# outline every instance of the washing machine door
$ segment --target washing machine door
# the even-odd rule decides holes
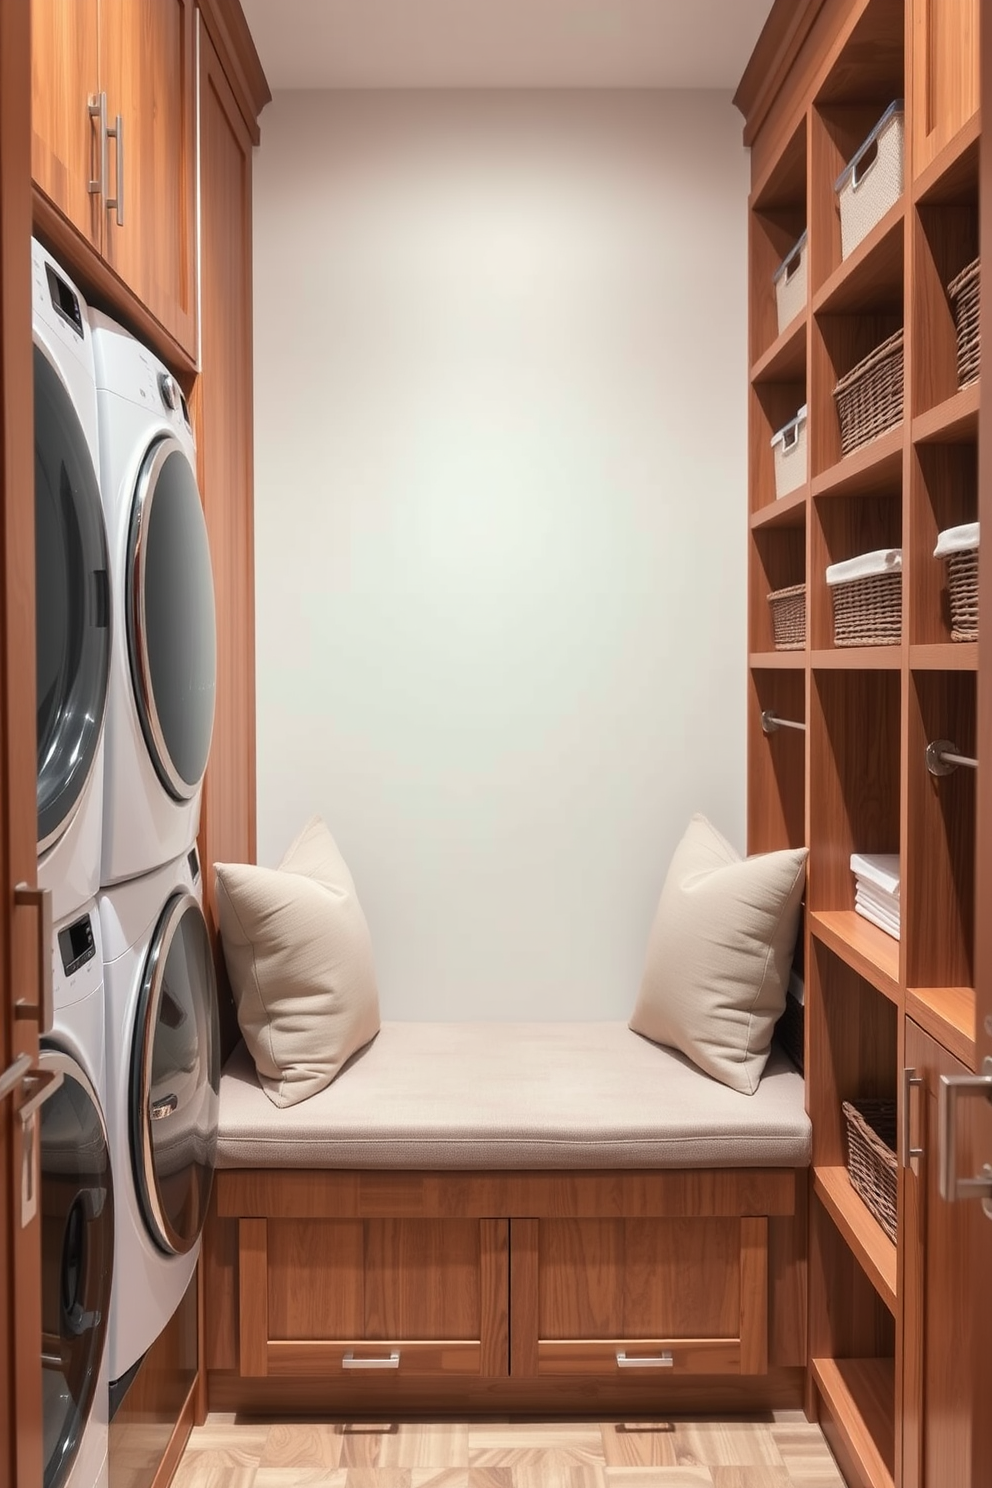
[[[214,595],[206,526],[194,472],[184,448],[171,436],[159,440],[147,451],[136,485],[130,524],[125,598],[130,666],[135,700],[146,744],[163,786],[178,801],[190,799],[201,784],[206,767],[213,726],[216,679],[216,641]]]
[[[165,906],[146,959],[136,1018],[131,1073],[131,1143],[137,1191],[148,1233],[166,1254],[187,1253],[196,1242],[205,1218],[215,1166],[220,1070],[218,1003],[212,952],[203,912],[192,894],[178,892]]]
[[[34,344],[37,735],[38,852],[43,852],[62,835],[72,818],[94,764],[106,707],[111,646],[107,543],[99,487],[87,441],[65,385],[42,349]]]
[[[94,1402],[106,1339],[113,1269],[114,1216],[111,1164],[103,1113],[91,1084],[77,1062],[56,1048],[43,1048],[40,1055],[41,1069],[61,1071],[63,1082],[42,1107],[40,1119],[40,1185],[42,1292],[42,1352],[44,1488],[60,1488],[72,1470]]]

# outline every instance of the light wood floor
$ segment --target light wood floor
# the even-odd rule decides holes
[[[773,1422],[658,1421],[617,1424],[464,1424],[264,1423],[214,1414],[203,1428],[195,1429],[174,1480],[174,1488],[396,1488],[653,1488],[821,1488],[844,1488],[844,1482],[818,1428],[799,1416]]]

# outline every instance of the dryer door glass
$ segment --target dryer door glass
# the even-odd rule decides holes
[[[217,993],[212,954],[204,917],[196,900],[190,894],[176,893],[165,908],[148,953],[137,1012],[131,1074],[131,1145],[138,1191],[145,1222],[155,1243],[166,1253],[185,1253],[195,1244],[204,1221],[211,1188],[216,1154],[220,1067]]]
[[[201,783],[206,766],[213,725],[216,675],[216,639],[213,583],[206,527],[194,473],[184,449],[172,437],[158,441],[147,453],[137,483],[130,524],[126,603],[129,655],[135,696],[147,745],[163,785],[176,800],[190,799]]]
[[[110,641],[107,544],[99,488],[86,439],[65,386],[38,345],[34,347],[37,739],[37,798],[39,851],[53,844],[68,825],[93,766],[103,721],[109,677]]]
[[[110,1158],[105,1127],[95,1093],[77,1063],[57,1050],[41,1050],[40,1067],[62,1072],[62,1083],[42,1108],[40,1132],[40,1185],[42,1292],[42,1383],[45,1488],[58,1488],[68,1477],[94,1404],[106,1338],[113,1268],[114,1213]]]

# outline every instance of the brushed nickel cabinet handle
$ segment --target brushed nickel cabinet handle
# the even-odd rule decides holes
[[[125,178],[124,125],[122,115],[116,114],[115,127],[106,129],[106,137],[115,139],[116,147],[116,180],[115,184],[116,194],[114,198],[106,197],[106,206],[108,210],[114,209],[116,213],[116,222],[119,227],[124,227],[124,205],[125,199],[124,190]]]
[[[616,1356],[616,1361],[619,1368],[636,1369],[661,1368],[674,1367],[674,1359],[671,1351],[666,1350],[657,1356],[628,1356],[625,1351],[617,1351]]]
[[[941,1198],[948,1204],[971,1198],[982,1198],[987,1215],[992,1218],[992,1167],[986,1164],[982,1172],[970,1178],[959,1178],[957,1172],[958,1163],[957,1144],[957,1104],[959,1097],[982,1098],[992,1101],[992,1058],[986,1058],[980,1075],[954,1076],[941,1076],[938,1102],[939,1188]]]
[[[400,1352],[393,1350],[386,1356],[366,1358],[362,1357],[357,1357],[350,1351],[344,1354],[342,1360],[342,1368],[353,1370],[371,1370],[398,1369],[400,1362]]]
[[[107,96],[105,91],[90,96],[88,103],[88,112],[91,120],[97,120],[98,148],[98,176],[91,178],[88,183],[88,193],[105,195],[107,179],[108,163]]]
[[[52,940],[53,920],[51,891],[47,889],[32,888],[22,882],[15,887],[15,903],[17,907],[32,908],[37,911],[37,951],[39,966],[40,1000],[34,1004],[19,999],[15,1006],[15,1016],[19,1019],[37,1019],[39,1027],[39,1037],[51,1031],[54,1019],[53,996],[53,953]]]
[[[925,1155],[923,1146],[916,1147],[912,1145],[911,1132],[912,1128],[911,1115],[912,1089],[922,1088],[925,1082],[922,1077],[917,1076],[915,1068],[909,1067],[903,1069],[903,1093],[902,1156],[902,1166],[906,1168],[910,1167],[912,1160]]]

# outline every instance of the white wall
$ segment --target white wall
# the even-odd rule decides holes
[[[352,868],[372,932],[386,1018],[617,1018],[629,1015],[642,968],[646,936],[670,854],[692,810],[702,810],[744,846],[746,161],[738,118],[725,94],[604,93],[279,94],[265,114],[255,173],[256,524],[259,861],[275,863],[308,814],[323,813]]]

